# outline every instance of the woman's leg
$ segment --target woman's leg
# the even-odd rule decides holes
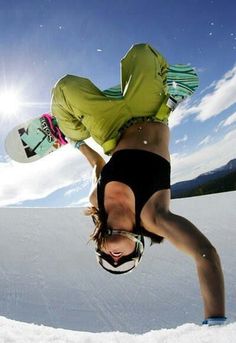
[[[108,105],[109,99],[104,95],[102,91],[93,84],[89,79],[77,76],[71,75],[67,75],[58,81],[53,89],[52,94],[52,104],[56,102],[65,107],[67,111],[78,118],[85,113],[92,114],[95,112],[102,110],[102,107]]]
[[[166,90],[166,76],[168,64],[162,55],[148,44],[137,44],[132,47],[121,61],[121,81],[123,94],[128,105],[134,115],[155,114],[163,102],[167,99]]]
[[[52,91],[51,109],[52,113],[56,118],[61,129],[67,137],[73,140],[81,140],[87,138],[95,132],[97,136],[101,137],[101,141],[107,133],[113,129],[113,122],[116,123],[119,113],[123,113],[124,104],[123,99],[119,100],[113,100],[104,95],[104,93],[92,83],[89,79],[71,75],[67,75],[59,80]]]

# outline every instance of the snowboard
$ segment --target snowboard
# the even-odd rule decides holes
[[[5,149],[9,156],[14,160],[21,163],[26,163],[35,161],[59,149],[68,143],[68,141],[59,128],[55,117],[48,113],[46,113],[19,125],[12,129],[7,136],[5,142]],[[178,104],[194,93],[198,86],[199,81],[198,76],[194,68],[189,65],[174,64],[176,65],[169,65],[166,77],[167,92],[170,96],[167,105],[173,111]],[[118,99],[124,98],[120,84],[103,91],[103,94],[109,98]]]
[[[21,163],[25,163],[32,162],[38,160],[47,155],[57,150],[68,143],[68,142],[64,135],[59,128],[55,117],[48,113],[46,113],[32,119],[24,123],[20,124],[11,130],[8,134],[5,140],[5,148],[8,155],[14,160]]]

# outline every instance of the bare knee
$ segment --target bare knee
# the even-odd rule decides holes
[[[132,45],[128,52],[127,53],[124,57],[123,60],[127,57],[129,56],[130,57],[137,58],[139,56],[143,56],[144,52],[149,50],[150,48],[150,46],[148,44],[144,43],[139,43]]]
[[[62,78],[57,81],[56,86],[57,87],[63,88],[66,85],[70,84],[72,82],[77,78],[79,77],[73,75],[67,74],[66,75],[62,77]]]
[[[64,88],[65,86],[67,87],[72,85],[73,87],[73,84],[78,84],[78,82],[83,83],[92,82],[89,79],[78,76],[67,74],[64,76],[56,82],[55,87],[56,88]]]
[[[52,92],[53,96],[57,96],[56,95],[61,93],[61,91],[65,84],[65,82],[67,82],[69,75],[65,75],[56,82],[52,90]]]
[[[131,49],[134,50],[141,50],[146,49],[150,46],[148,44],[144,43],[137,43],[133,45],[132,45]]]

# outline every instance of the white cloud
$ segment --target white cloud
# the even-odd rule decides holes
[[[5,163],[0,163],[0,206],[6,206],[29,200],[43,198],[55,191],[59,189],[70,185],[90,178],[91,174],[91,168],[85,158],[77,151],[69,146],[67,146],[62,149],[36,162],[25,164],[20,164],[13,161]]]
[[[208,69],[204,67],[198,67],[194,69],[199,73],[202,73],[206,71]]]
[[[196,115],[196,119],[200,121],[204,121],[208,119],[218,115],[223,111],[229,108],[236,103],[236,65],[224,75],[219,81],[215,81],[206,88],[202,92],[208,89],[212,89],[212,92],[208,93],[201,99],[199,104],[195,105],[191,104],[191,98],[187,100],[178,106],[170,117],[169,123],[171,128],[178,125],[185,119],[194,114]]]
[[[77,150],[69,144],[58,151],[51,154],[38,161],[31,163],[23,164],[15,162],[9,159],[10,162],[0,163],[0,206],[7,206],[15,204],[19,204],[25,201],[30,200],[41,199],[46,197],[57,190],[68,186],[78,184],[74,188],[64,194],[66,196],[70,196],[72,192],[77,192],[90,184],[92,169],[85,157]],[[109,157],[104,155],[101,147],[91,139],[85,141],[107,161]]]
[[[215,81],[213,81],[210,85],[203,89],[200,93],[201,94],[214,87],[215,87],[215,86],[217,82]]]
[[[236,103],[236,66],[224,75],[222,79],[217,82],[212,93],[210,93],[203,97],[196,109],[197,119],[201,121],[204,121],[219,114],[231,106]]]
[[[223,127],[224,121],[225,120],[222,121],[218,124],[214,130],[215,133],[216,131],[216,133]]]
[[[169,127],[172,128],[179,125],[184,119],[188,118],[191,114],[195,113],[195,107],[190,107],[190,105],[191,99],[186,99],[185,101],[178,105],[178,106],[174,111],[174,112],[170,114],[169,121]]]
[[[234,113],[230,116],[223,122],[223,126],[228,126],[236,122],[236,112]]]
[[[87,207],[91,206],[91,205],[89,201],[89,197],[87,196],[85,197],[80,199],[76,202],[73,202],[66,207]]]
[[[208,144],[211,140],[211,136],[207,135],[209,136],[207,136],[198,144],[199,146]]]
[[[185,133],[184,137],[181,138],[176,140],[175,143],[176,144],[184,142],[188,140],[188,137]]]
[[[189,155],[174,154],[171,156],[172,166],[172,184],[180,181],[187,180],[197,177],[199,174],[207,172],[227,163],[230,159],[236,158],[236,154],[235,149],[231,148],[236,146],[236,129],[229,132],[224,138],[217,142],[203,147],[197,151]]]
[[[83,189],[90,185],[90,179],[92,178],[88,177],[87,173],[83,174],[85,175],[82,175],[78,185],[77,186],[66,191],[64,194],[65,197],[69,197],[75,194],[80,192]],[[90,174],[89,176],[91,176]]]
[[[224,127],[230,126],[231,125],[235,123],[236,123],[236,112],[234,113],[226,119],[221,121],[214,130],[216,133],[221,129]]]

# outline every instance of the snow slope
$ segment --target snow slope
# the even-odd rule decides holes
[[[3,343],[59,343],[190,343],[235,343],[236,323],[230,324],[223,327],[200,327],[194,324],[186,324],[174,329],[162,329],[158,331],[151,331],[141,335],[136,335],[120,332],[98,333],[79,332],[33,325],[34,324],[27,324],[14,321],[1,317],[0,318],[0,342]]]
[[[73,342],[77,341],[84,342],[114,341],[122,342],[128,336],[130,342],[138,340],[148,342],[175,342],[173,337],[179,337],[178,342],[187,342],[194,333],[195,342],[208,342],[206,337],[218,338],[222,333],[222,342],[233,342],[230,337],[236,336],[236,325],[231,324],[223,328],[203,328],[193,324],[189,324],[179,327],[173,334],[173,330],[164,330],[146,333],[151,330],[159,330],[165,328],[174,328],[185,323],[199,324],[203,318],[203,311],[194,264],[190,258],[178,252],[166,242],[160,246],[154,246],[145,250],[145,255],[138,269],[132,273],[121,276],[114,276],[105,272],[96,264],[92,244],[86,244],[92,228],[90,218],[84,217],[81,209],[73,208],[54,209],[0,208],[0,315],[14,320],[70,330],[87,331],[91,333],[66,333],[62,330],[56,330],[13,322],[4,318],[0,317],[0,342],[14,342],[15,331],[22,336],[22,342],[50,342],[48,337],[52,337],[51,342]],[[236,252],[235,248],[236,234],[236,216],[234,208],[236,192],[230,192],[193,198],[172,200],[172,211],[183,215],[195,223],[208,237],[216,247],[221,257],[225,274],[227,301],[227,315],[232,323],[236,320],[235,276],[236,266]],[[145,336],[129,336],[111,333],[115,331],[126,332],[132,334],[145,334]],[[13,337],[12,340],[4,340],[4,333]],[[37,335],[46,337],[37,341]],[[100,332],[109,332],[100,336]],[[91,332],[97,333],[95,338]]]

